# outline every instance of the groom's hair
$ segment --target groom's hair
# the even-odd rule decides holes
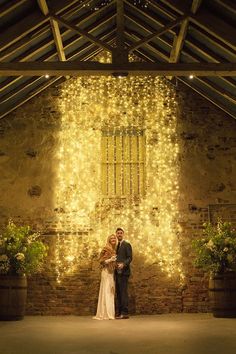
[[[122,231],[124,234],[124,230],[120,227],[119,226],[116,230],[116,233],[118,231]]]

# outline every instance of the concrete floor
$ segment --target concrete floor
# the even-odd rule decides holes
[[[135,316],[127,320],[100,321],[94,320],[90,317],[61,316],[57,317],[25,317],[24,321],[8,322],[0,322],[0,354],[98,354],[203,354],[236,354],[236,319],[217,319],[208,314],[167,314],[169,315],[145,316]]]

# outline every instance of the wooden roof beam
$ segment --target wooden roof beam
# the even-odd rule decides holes
[[[230,0],[215,0],[217,4],[221,5],[222,6],[229,11],[234,13],[235,15],[236,13],[236,3],[234,1]]]
[[[193,14],[197,14],[196,13],[201,5],[202,1],[203,0],[192,0],[191,11]]]
[[[182,77],[177,79],[182,82],[186,85],[188,86],[199,94],[203,97],[209,101],[214,105],[218,107],[223,111],[227,113],[229,115],[235,119],[236,119],[236,115],[232,112],[230,111],[228,106],[225,106],[221,103],[220,103],[205,93],[202,88],[196,87],[192,81],[191,80],[191,84],[188,79]]]
[[[155,38],[160,36],[165,33],[179,24],[184,20],[184,22],[187,18],[187,14],[183,16],[179,17],[175,20],[170,22],[170,23],[165,26],[164,26],[157,31],[149,35],[136,43],[134,43],[130,48],[129,46],[129,51],[132,51],[138,48],[144,44],[149,42]]]
[[[46,0],[37,0],[39,6],[41,11],[45,16],[48,15],[49,11],[48,7],[47,2]]]
[[[41,77],[31,77],[25,84],[25,82],[21,84],[15,88],[11,89],[11,91],[1,97],[0,102],[0,107],[2,108],[5,103],[6,103],[12,98],[20,93],[21,94],[31,85],[41,80]],[[94,44],[90,42],[86,47],[86,43],[80,52],[81,54],[79,57],[80,60],[88,60],[92,58],[92,57],[102,51],[100,50],[102,49],[96,49]],[[19,104],[9,111],[3,112],[5,111],[0,109],[0,119],[11,111],[15,110],[16,108],[24,103],[28,100],[32,98],[30,94],[25,100],[24,98],[22,103],[21,101]],[[108,33],[101,37],[101,39],[105,39],[109,41],[109,42],[114,39],[114,34],[113,32],[112,39],[110,38],[111,33]],[[52,83],[53,83],[61,78],[60,76],[57,77],[49,78],[45,81]],[[73,60],[76,55],[77,58],[77,54],[73,53],[69,55],[68,59]],[[17,76],[16,80],[22,77]],[[51,55],[48,59],[48,60],[52,58],[52,56]],[[41,93],[41,87],[39,87],[40,91]],[[86,50],[86,53],[82,53]],[[0,92],[1,90],[1,84],[0,86]]]
[[[122,0],[116,0],[117,19],[116,23],[117,25],[117,38],[116,43],[117,41],[117,47],[121,50],[123,50],[125,47],[125,40],[124,36],[125,26],[124,7],[124,1]]]
[[[54,40],[58,55],[60,61],[65,61],[66,59],[64,51],[63,44],[62,40],[58,23],[53,19],[50,19],[50,22]],[[46,0],[37,0],[39,6],[44,15],[47,16],[49,13],[49,9]]]
[[[6,4],[0,7],[0,18],[15,10],[15,9],[23,4],[27,1],[29,0],[15,0],[13,1],[7,2]]]
[[[204,12],[200,11],[196,14],[190,15],[190,21],[222,41],[234,50],[236,50],[236,32],[235,28],[231,26],[227,23],[219,18],[215,16],[210,12],[205,9],[204,8]],[[181,15],[187,12],[188,0],[160,0],[167,6]],[[159,3],[157,2],[156,6],[158,7]]]
[[[133,75],[173,76],[188,76],[191,74],[195,76],[236,76],[236,63],[223,63],[225,64],[217,63],[153,63],[135,62],[124,64],[115,65],[115,64],[92,62],[77,62],[75,61],[71,62],[65,61],[67,62],[22,62],[0,63],[0,76],[16,76],[20,75],[27,76],[39,76],[48,74],[51,76],[64,76],[69,75],[73,76],[88,75],[109,75],[122,72]]]
[[[165,53],[158,48],[158,49],[152,45],[154,44],[151,44],[149,43],[145,45],[145,48],[139,48],[134,51],[134,54],[148,62],[150,61],[153,62],[167,62],[168,60],[168,58]],[[131,46],[134,42],[134,40],[140,40],[141,38],[140,34],[138,33],[133,33],[132,31],[132,35],[130,34],[126,31],[127,41]],[[147,57],[146,54],[146,53],[147,49],[150,54],[150,50],[154,55],[151,57],[147,55]],[[146,55],[146,58],[143,57],[145,57]]]
[[[40,49],[41,48],[43,48],[42,44],[41,46],[37,46],[36,50],[31,51],[24,56],[24,55],[17,57],[16,60],[17,62],[21,61],[22,62],[27,62],[31,61],[32,57],[36,52],[38,53]],[[14,84],[21,79],[22,76],[19,76],[15,77],[9,77],[9,79],[3,81],[5,82],[0,83],[0,92],[5,90],[5,88],[11,86],[9,85]],[[112,32],[107,33],[107,31],[100,36],[99,35],[99,39],[104,40],[106,40],[109,44],[111,41],[110,35],[112,35],[113,36],[112,41],[114,38],[114,30],[113,28]],[[77,40],[81,39],[75,35],[68,41],[65,41],[65,48],[67,48],[69,53],[69,47],[77,42]],[[43,56],[40,60],[43,61],[55,60],[55,53],[51,51],[49,55],[47,54]],[[93,48],[94,44],[90,42],[91,43],[87,42],[81,47],[83,48],[80,47],[79,51],[83,53],[86,48]],[[96,23],[96,27],[93,27],[93,30],[98,28],[98,29],[103,25],[105,24],[108,19],[106,17],[105,21],[103,18],[102,22]],[[68,54],[68,60],[74,59],[74,54]],[[54,42],[51,40],[45,45],[50,45]]]
[[[58,23],[55,20],[51,19],[50,18],[50,22],[54,39],[58,55],[60,61],[65,61],[66,59],[62,40]]]
[[[34,12],[25,17],[19,21],[13,26],[10,27],[6,30],[1,32],[0,52],[4,50],[12,45],[33,31],[46,23],[50,19],[39,12]],[[57,0],[53,9],[55,13],[60,13],[70,7],[79,0]]]
[[[36,30],[37,32],[32,35],[32,33],[27,34],[26,36],[20,39],[9,47],[4,50],[0,53],[0,61],[10,61],[12,60],[8,60],[9,56],[16,51],[20,49],[22,49],[26,46],[32,41],[32,37],[34,39],[46,33],[48,29],[48,26],[43,26],[45,27],[40,30],[40,32]],[[96,15],[92,12],[87,16],[81,20],[77,23],[78,25],[85,24],[91,19],[102,11],[102,9],[98,9],[100,10],[96,11]],[[79,11],[84,4],[88,4],[91,0],[86,0],[88,1],[83,1],[83,4],[76,10]],[[62,36],[68,34],[70,30],[67,28],[64,32],[60,31]],[[72,10],[70,9],[68,12],[66,9],[66,16],[71,15]],[[65,43],[64,46],[65,48]]]
[[[146,46],[139,49],[139,48],[135,50],[139,53],[139,54],[144,52],[145,48],[149,49],[157,55],[157,59],[151,61],[158,61],[160,60],[159,55],[164,61],[168,62],[169,58],[165,52],[161,51],[161,48],[154,47],[155,43],[151,42],[148,43],[144,45]],[[151,30],[146,28],[144,22],[142,23],[139,22],[129,14],[127,17],[131,23],[131,20],[137,27],[139,29],[152,33],[152,31]],[[134,44],[136,39],[137,41],[142,39],[142,35],[137,31],[136,33],[132,30],[130,35],[127,30],[126,32],[128,33],[130,39],[131,39],[132,44],[129,45],[131,46]],[[171,48],[171,41],[167,42],[166,38],[160,38],[160,42],[164,42],[163,43]]]
[[[183,47],[187,32],[188,28],[189,21],[189,17],[182,21],[178,35],[174,37],[174,40],[172,49],[170,54],[170,58],[169,62],[174,63],[178,62],[180,57],[181,51]],[[191,13],[195,14],[200,6],[202,1],[203,0],[193,0],[192,2],[191,9]]]
[[[216,84],[207,78],[197,77],[196,79],[201,82],[206,86],[210,89],[209,90],[216,92],[218,96],[223,96],[229,101],[234,104],[236,104],[236,96],[231,93],[225,90],[221,87],[220,87]]]
[[[172,50],[171,50],[169,62],[171,63],[175,63],[179,61],[180,54],[182,49],[187,32],[189,22],[189,18],[186,18],[186,19],[182,21],[178,35],[175,35],[174,38]]]
[[[124,1],[122,0],[116,0],[116,47],[113,48],[112,53],[112,63],[117,64],[121,64],[128,63],[128,50],[125,44],[125,26],[124,5]]]
[[[155,53],[156,58],[154,58],[154,59],[150,57],[150,54],[145,56],[142,54],[144,54],[144,50],[142,47],[142,52],[139,51],[135,54],[140,57],[146,61],[150,61],[155,62],[164,59],[166,62],[168,59],[165,54],[161,52],[156,50],[153,46],[147,45],[151,51]],[[231,86],[235,89],[235,83],[231,77],[221,77],[221,80],[225,82],[226,84]],[[192,61],[201,62],[201,58],[192,56],[189,52],[185,50],[185,54],[189,57],[187,58]],[[134,41],[134,35],[132,32],[132,36],[127,32],[126,34],[127,38],[130,38],[130,44],[131,46]],[[215,59],[215,58],[211,56],[209,61],[212,62],[218,63],[222,62],[222,58]],[[140,37],[137,37],[137,34],[135,39],[140,39]],[[168,77],[169,80],[172,77]],[[205,51],[204,54],[206,55]]]
[[[113,48],[108,44],[98,39],[85,30],[80,27],[74,25],[60,17],[54,14],[50,13],[51,18],[56,21],[60,23],[71,30],[74,31],[80,35],[84,36],[85,37],[91,41],[91,42],[96,44],[105,50],[112,52]]]

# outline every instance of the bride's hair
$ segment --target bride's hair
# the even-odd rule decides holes
[[[107,246],[113,249],[115,249],[117,244],[117,242],[116,240],[116,244],[113,246],[110,242],[111,237],[115,237],[116,239],[116,235],[114,234],[112,234],[108,236],[107,241]]]

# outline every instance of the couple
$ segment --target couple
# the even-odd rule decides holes
[[[130,264],[132,260],[132,249],[130,244],[124,240],[124,230],[121,228],[117,228],[116,235],[113,234],[108,237],[106,245],[101,252],[99,260],[102,267],[100,287],[98,300],[97,311],[96,315],[94,319],[102,320],[109,319],[125,319],[129,318],[128,313],[128,281],[130,273]],[[116,299],[116,313],[115,310],[115,297]]]

